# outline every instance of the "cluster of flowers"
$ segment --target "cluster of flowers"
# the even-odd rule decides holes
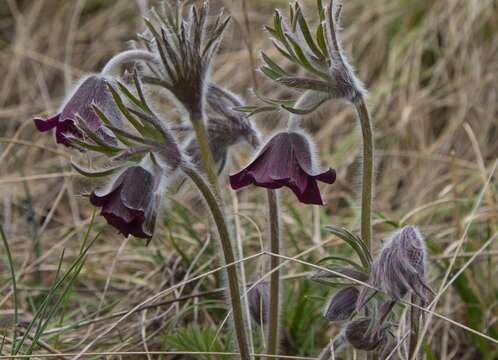
[[[333,184],[337,178],[334,169],[320,169],[313,138],[301,127],[301,116],[313,113],[329,100],[345,100],[355,107],[359,115],[363,137],[362,210],[361,238],[344,229],[330,226],[330,230],[354,249],[362,264],[346,259],[355,268],[331,267],[332,272],[319,272],[312,277],[320,281],[329,277],[342,277],[356,282],[332,294],[325,307],[324,316],[330,321],[347,321],[342,331],[322,353],[322,360],[330,357],[331,348],[337,349],[347,343],[358,349],[385,353],[391,349],[391,324],[387,320],[395,306],[407,293],[412,293],[419,306],[426,304],[431,291],[425,278],[425,252],[422,237],[414,227],[408,226],[393,233],[374,262],[370,250],[370,226],[373,173],[373,144],[370,119],[364,100],[365,90],[346,58],[339,37],[338,24],[341,8],[332,3],[327,7],[317,0],[319,21],[313,36],[298,3],[291,6],[290,26],[276,10],[273,27],[266,27],[277,49],[285,58],[296,64],[308,74],[304,77],[291,75],[262,52],[262,73],[277,83],[300,93],[299,98],[292,100],[271,99],[256,94],[264,104],[245,106],[239,97],[209,79],[209,70],[220,45],[229,20],[220,13],[214,23],[207,27],[208,9],[207,2],[198,8],[192,6],[185,17],[182,3],[178,1],[162,2],[162,9],[150,11],[145,21],[147,28],[132,49],[119,54],[110,60],[101,73],[88,75],[77,84],[56,115],[45,119],[35,119],[36,128],[41,132],[54,131],[56,143],[91,154],[99,154],[104,163],[102,169],[89,169],[73,162],[73,167],[84,176],[109,179],[90,194],[90,202],[101,209],[101,216],[124,235],[152,239],[159,208],[165,194],[174,182],[181,182],[192,173],[210,175],[206,163],[211,157],[218,175],[223,174],[231,147],[243,142],[250,144],[255,151],[247,166],[229,177],[230,186],[236,190],[252,184],[269,189],[289,188],[301,203],[323,205],[318,182]],[[249,310],[255,322],[265,324],[278,317],[278,290],[276,294],[276,314],[269,313],[271,288],[275,283],[260,282],[249,293]],[[273,132],[264,142],[250,116],[258,112],[282,110],[289,114],[288,127]],[[155,94],[167,96],[190,123],[173,124],[154,103],[150,90],[154,86]],[[135,66],[133,76],[120,76],[120,68],[126,62],[133,62]],[[243,325],[236,324],[241,355],[244,350]],[[231,285],[232,304],[238,300],[237,285]],[[371,301],[378,292],[383,296],[373,307]],[[207,129],[207,145],[198,133]],[[97,157],[87,156],[93,162]],[[269,219],[278,225],[278,219]]]
[[[182,168],[193,165],[202,169],[197,139],[191,134],[181,141],[173,125],[155,110],[148,96],[147,86],[158,86],[194,121],[204,121],[208,132],[210,146],[220,174],[226,165],[229,147],[244,141],[257,148],[260,143],[260,134],[246,114],[233,110],[242,106],[242,100],[219,85],[209,82],[208,72],[228,21],[221,16],[206,35],[207,3],[198,12],[194,6],[187,18],[181,18],[179,3],[171,4],[165,3],[162,15],[152,11],[146,22],[148,30],[139,37],[143,40],[143,49],[129,50],[113,58],[100,74],[92,74],[85,77],[63,103],[57,115],[44,119],[35,119],[36,128],[41,132],[54,131],[57,143],[83,152],[98,153],[107,159],[106,167],[101,170],[89,170],[77,164],[72,164],[82,175],[96,177],[113,175],[106,185],[91,193],[90,202],[102,209],[102,216],[125,236],[132,235],[139,238],[151,238],[161,198],[174,178],[180,176]],[[272,189],[288,186],[303,203],[323,204],[316,180],[332,184],[335,180],[335,170],[319,171],[312,140],[302,129],[276,131],[260,148],[248,166],[230,177],[230,183],[234,190],[251,184]],[[137,62],[134,83],[136,89],[114,74],[126,60]],[[186,123],[176,127],[191,133],[193,128]],[[204,119],[203,113],[210,114]]]
[[[380,354],[380,358],[386,358],[393,350],[395,337],[392,331],[393,323],[387,321],[397,302],[403,299],[408,293],[412,294],[412,300],[416,306],[425,306],[433,293],[427,282],[426,278],[425,261],[426,253],[422,237],[419,231],[414,226],[405,226],[393,234],[385,243],[378,256],[373,262],[369,262],[369,273],[348,268],[338,268],[332,269],[366,285],[355,284],[341,288],[330,296],[324,308],[323,315],[330,322],[346,322],[341,332],[322,352],[320,359],[329,359],[332,349],[339,352],[342,346],[348,343],[356,349],[376,352]],[[378,292],[383,296],[380,300],[375,299],[375,304],[372,308],[368,304]],[[313,275],[316,280],[330,275],[322,273]],[[359,315],[363,309],[367,315]]]

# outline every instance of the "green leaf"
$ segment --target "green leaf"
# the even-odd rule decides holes
[[[296,101],[294,100],[275,99],[267,97],[263,95],[259,92],[255,90],[254,93],[257,98],[263,102],[267,104],[273,105],[278,107],[279,106],[292,106],[294,105]]]
[[[299,109],[285,105],[282,105],[282,108],[291,113],[299,115],[305,115],[313,112],[317,109],[323,104],[330,99],[324,98],[318,102],[310,108],[306,109]]]
[[[335,261],[339,261],[344,262],[351,265],[358,270],[363,271],[365,271],[365,268],[361,265],[352,260],[351,259],[340,256],[328,256],[321,258],[315,265],[319,265],[330,260]]]
[[[97,105],[93,104],[92,107],[95,112],[106,127],[112,126],[112,124],[105,114],[103,112]],[[122,143],[126,145],[130,145],[131,143],[125,138],[120,135],[114,133],[114,134]]]
[[[324,56],[320,50],[315,43],[310,31],[306,20],[300,8],[298,6],[298,11],[296,15],[300,29],[306,42],[310,48],[312,52],[316,55],[318,59],[324,59]]]
[[[328,57],[328,51],[327,47],[326,42],[323,25],[321,22],[317,27],[316,32],[316,37],[317,43],[323,53],[325,57]]]
[[[109,82],[108,85],[114,100],[121,112],[126,118],[140,134],[145,135],[147,134],[146,128],[136,119],[132,116],[126,107],[117,91],[114,88]]]
[[[120,90],[126,98],[128,98],[130,101],[143,110],[146,110],[142,102],[139,98],[132,94],[130,90],[123,84],[119,81],[117,81],[118,87],[119,85]]]
[[[280,74],[280,76],[288,76],[288,73],[282,68],[277,64],[270,59],[264,52],[261,52],[261,55],[263,59],[267,64],[269,68],[270,68],[275,72]]]
[[[93,170],[83,167],[71,160],[71,165],[74,169],[76,171],[80,174],[86,177],[90,177],[94,178],[99,177],[104,177],[109,176],[113,174],[120,169],[124,167],[122,166],[115,167],[113,168],[97,170]]]
[[[339,238],[347,243],[357,254],[365,269],[370,272],[372,260],[371,254],[359,237],[353,234],[349,230],[333,225],[329,225],[325,228]]]
[[[301,65],[309,71],[322,78],[329,80],[330,76],[327,74],[315,68],[310,62],[302,49],[295,39],[289,34],[286,34],[286,37],[290,44],[291,44],[298,61]]]
[[[107,153],[111,154],[116,153],[123,150],[123,149],[109,144],[103,140],[86,126],[85,121],[78,115],[77,114],[78,123],[78,127],[83,130],[84,133],[98,146],[99,146],[107,151]]]
[[[92,144],[86,142],[79,139],[75,137],[68,137],[69,140],[83,149],[87,150],[101,153],[106,154],[108,154],[112,155],[116,153],[116,151],[112,151],[110,150],[106,147],[100,145]]]
[[[260,69],[262,73],[268,77],[273,80],[275,80],[281,77],[281,75],[280,74],[269,67],[265,66],[262,66]]]

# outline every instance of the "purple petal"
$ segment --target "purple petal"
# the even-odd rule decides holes
[[[318,180],[325,183],[329,184],[333,184],[336,180],[336,172],[334,169],[330,169],[326,171],[317,175],[314,175],[313,177]]]
[[[107,115],[112,122],[121,121],[120,113],[112,97],[107,85],[106,79],[100,76],[92,75],[86,78],[76,89],[72,95],[63,107],[61,114],[61,119],[70,119],[75,120],[77,114],[85,121],[86,125],[91,131],[96,132],[102,125],[100,119],[91,106],[95,104]]]
[[[82,138],[83,135],[80,129],[77,128],[74,121],[70,119],[66,119],[66,120],[58,122],[55,133],[57,143],[62,144],[69,147],[73,147],[70,138],[67,136],[72,136],[78,138]]]
[[[59,122],[60,114],[58,114],[45,120],[39,118],[35,118],[34,121],[35,125],[40,132],[46,132],[51,130],[57,126]]]

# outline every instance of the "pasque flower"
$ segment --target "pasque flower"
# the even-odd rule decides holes
[[[92,132],[104,140],[115,140],[104,127],[98,116],[94,111],[92,105],[98,106],[106,115],[111,121],[118,122],[122,119],[119,111],[108,88],[107,81],[102,75],[89,75],[83,79],[73,92],[63,104],[57,114],[46,119],[42,119],[38,118],[34,119],[35,125],[39,131],[44,132],[55,130],[56,142],[69,147],[76,147],[71,142],[71,137],[82,138],[84,133],[77,125],[77,117],[81,118],[85,123],[84,125]]]
[[[315,149],[308,136],[299,130],[280,132],[271,137],[258,153],[252,162],[239,172],[230,176],[230,184],[233,189],[238,189],[251,184],[272,189],[276,189],[285,186],[291,189],[300,201],[307,204],[323,204],[319,189],[317,184],[317,180],[330,184],[334,183],[336,179],[336,173],[332,168],[322,172],[317,168],[316,161],[314,157]]]
[[[354,311],[356,307],[356,302],[358,297],[359,291],[356,287],[345,287],[332,295],[328,300],[324,309],[323,314],[326,319],[330,321],[338,321],[347,320],[351,316]]]
[[[151,238],[153,234],[157,209],[157,204],[156,195],[159,181],[150,171],[139,165],[135,165],[127,168],[112,182],[107,186],[99,190],[94,191],[91,195],[90,200],[94,205],[102,208],[101,215],[113,226],[126,236],[131,235],[140,238]]]
[[[372,286],[380,289],[395,301],[401,299],[411,290],[420,302],[425,303],[428,299],[428,294],[432,294],[432,290],[428,285],[425,276],[425,259],[426,253],[421,234],[414,226],[406,226],[397,231],[387,240],[378,257],[373,264],[372,271],[369,282]],[[365,300],[369,289],[365,288],[361,292],[358,304],[359,307],[363,306]]]

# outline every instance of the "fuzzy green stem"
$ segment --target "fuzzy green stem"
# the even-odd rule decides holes
[[[372,122],[364,97],[360,97],[354,104],[359,117],[362,133],[363,146],[362,173],[362,187],[361,210],[361,237],[368,249],[372,252],[371,245],[371,216],[372,198],[373,186],[374,148]]]
[[[230,264],[235,262],[235,258],[231,243],[227,226],[224,216],[217,197],[201,175],[195,170],[186,166],[183,171],[192,180],[204,197],[214,219],[218,232],[224,256],[225,263]],[[230,302],[231,302],[233,318],[237,341],[241,359],[246,360],[251,360],[250,353],[249,353],[242,309],[241,295],[238,282],[237,270],[235,266],[228,266],[227,271],[228,285]]]
[[[216,167],[210,147],[206,129],[203,121],[202,116],[191,115],[191,122],[195,132],[202,162],[204,169],[212,190],[215,193],[216,197],[219,197],[220,191],[219,193],[216,171]]]
[[[421,314],[419,309],[411,305],[410,310],[410,331],[409,354],[408,359],[416,359],[419,357],[416,354],[418,350],[417,343],[418,345],[418,341],[420,326],[420,316]],[[417,301],[413,293],[411,297],[411,302],[414,303]]]
[[[279,312],[280,292],[279,288],[280,282],[280,273],[278,269],[280,260],[277,256],[270,256],[270,269],[272,272],[270,280],[270,295],[269,316],[268,339],[266,352],[270,355],[275,355],[278,353],[279,335]],[[272,254],[280,254],[279,233],[279,205],[276,190],[269,189],[267,192],[267,198],[269,210],[270,242],[270,250]]]

